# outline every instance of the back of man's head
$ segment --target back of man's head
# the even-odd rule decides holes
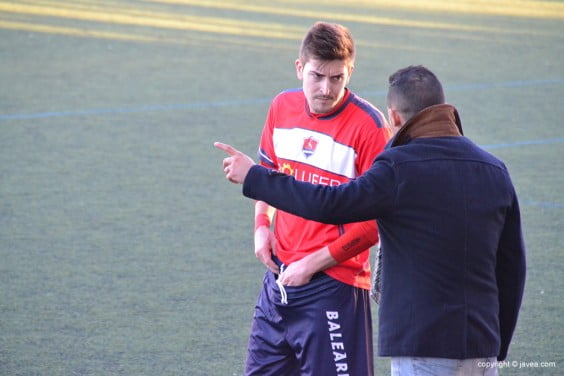
[[[389,78],[389,86],[387,98],[387,103],[388,107],[395,110],[400,113],[404,121],[408,120],[420,111],[430,106],[445,103],[445,98],[442,86],[436,75],[422,65],[417,66],[411,66],[401,69],[394,73]]]
[[[328,61],[337,60],[343,60],[350,66],[354,66],[355,54],[355,45],[349,30],[345,27],[339,24],[335,24],[324,22],[316,22],[309,30],[304,37],[300,49],[300,60],[304,64],[311,59],[315,59]]]

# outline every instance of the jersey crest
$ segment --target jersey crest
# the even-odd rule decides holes
[[[307,158],[314,154],[318,144],[318,141],[312,136],[308,136],[310,137],[305,138],[302,146],[302,151],[306,158]]]

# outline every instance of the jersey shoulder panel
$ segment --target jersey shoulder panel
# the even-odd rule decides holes
[[[387,127],[387,123],[384,116],[382,112],[372,104],[364,99],[358,96],[353,93],[351,93],[350,97],[350,101],[352,105],[356,106],[358,108],[372,119],[377,128],[383,128]]]

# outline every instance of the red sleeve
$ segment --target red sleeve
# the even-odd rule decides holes
[[[392,136],[391,132],[387,125],[383,126],[385,127],[379,128],[374,132],[366,133],[361,138],[360,143],[358,146],[358,153],[359,157],[357,161],[357,166],[358,175],[361,175],[367,171],[372,165],[377,156],[384,151],[384,148]]]
[[[368,249],[377,243],[379,239],[376,222],[375,220],[357,223],[353,226],[343,235],[327,246],[332,257],[339,263],[351,258]]]

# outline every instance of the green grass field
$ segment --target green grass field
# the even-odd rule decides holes
[[[270,99],[281,90],[300,86],[293,65],[303,32],[318,19],[348,25],[357,42],[357,62],[350,88],[384,110],[387,77],[398,68],[417,63],[431,68],[444,83],[448,101],[459,108],[466,134],[507,163],[520,197],[528,257],[528,277],[522,311],[503,375],[564,375],[563,283],[564,145],[564,3],[560,1],[386,1],[276,0],[272,1],[212,0],[93,1],[26,0],[0,3],[0,375],[156,375],[229,376],[242,375],[250,320],[264,269],[252,254],[252,202],[241,196],[240,187],[226,183],[220,163],[224,156],[211,145],[216,139],[229,143],[254,156]],[[376,375],[389,375],[389,359],[376,358]]]

